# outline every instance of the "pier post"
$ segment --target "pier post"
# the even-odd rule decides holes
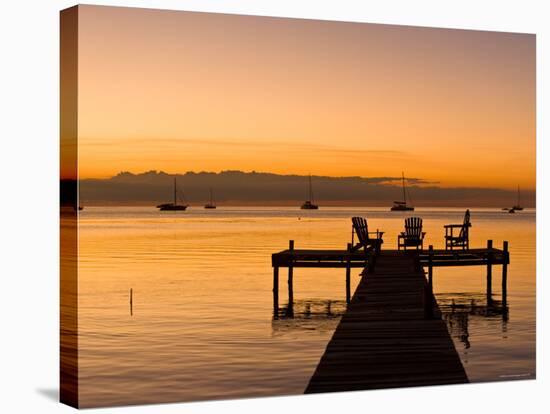
[[[507,304],[507,269],[509,258],[508,245],[508,241],[504,241],[503,244],[503,254],[502,277],[502,304],[503,308],[505,308]]]
[[[274,266],[273,271],[273,296],[274,318],[278,319],[279,306],[279,302],[278,298],[279,294],[279,268],[278,266]]]
[[[347,252],[348,254],[346,260],[346,303],[349,304],[351,299],[350,277],[351,273],[350,254],[352,247],[353,246],[349,243],[348,242],[347,248]]]
[[[487,305],[491,305],[492,303],[492,258],[493,254],[492,251],[493,245],[493,241],[488,239],[487,244],[487,284],[486,289],[487,301]]]
[[[289,240],[289,250],[291,253],[290,260],[288,268],[288,300],[289,308],[292,309],[293,307],[293,255],[292,255],[294,248],[294,240]]]
[[[434,286],[433,285],[433,245],[429,245],[428,258],[428,279],[430,287]]]

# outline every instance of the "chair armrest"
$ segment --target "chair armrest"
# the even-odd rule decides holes
[[[464,225],[462,224],[449,224],[447,225],[442,226],[445,228],[455,228],[464,227]]]
[[[373,234],[380,235],[380,237],[382,237],[384,233],[385,232],[368,232],[368,234]]]

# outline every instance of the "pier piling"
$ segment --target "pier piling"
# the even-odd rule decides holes
[[[293,309],[293,261],[291,260],[288,267],[288,303],[289,309]],[[294,251],[294,240],[289,240],[289,251],[292,252]]]
[[[280,267],[277,266],[273,267],[273,297],[274,317],[278,319],[279,303],[279,268]]]
[[[508,241],[504,241],[503,244],[503,253],[504,259],[502,267],[502,303],[503,307],[506,307],[507,301],[507,270],[509,258],[508,245]]]
[[[492,256],[493,240],[488,240],[487,243],[487,283],[486,287],[487,305],[491,305],[492,303]]]

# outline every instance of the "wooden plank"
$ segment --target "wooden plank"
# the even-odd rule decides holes
[[[431,316],[427,318],[424,299],[428,285],[423,271],[416,268],[414,253],[381,252],[373,271],[362,277],[347,309],[332,337],[305,391],[312,393],[462,383],[469,381],[430,289],[433,311]]]
[[[348,260],[351,267],[365,267],[368,263],[368,258],[364,252],[351,252],[347,250],[295,250],[286,250],[272,255],[272,265],[275,267],[287,267],[291,266],[296,267],[343,268],[347,267]],[[432,267],[463,266],[477,266],[486,265],[489,259],[493,265],[509,264],[509,254],[504,250],[494,249],[481,249],[459,250],[448,251],[442,250],[433,250],[432,261]],[[418,254],[421,265],[428,266],[429,258],[428,252],[417,252],[411,251],[410,254]],[[398,250],[386,250],[384,254],[396,254]]]
[[[299,261],[297,262],[293,262],[292,266],[295,268],[347,268],[347,262],[326,262],[328,261],[320,262],[305,262]],[[357,262],[350,262],[349,266],[352,268],[365,268],[365,261]],[[278,267],[289,267],[282,264],[278,264]]]

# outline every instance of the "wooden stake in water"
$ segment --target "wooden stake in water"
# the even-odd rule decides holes
[[[130,313],[132,317],[133,315],[133,290],[131,287],[130,289],[129,301],[130,305]]]

